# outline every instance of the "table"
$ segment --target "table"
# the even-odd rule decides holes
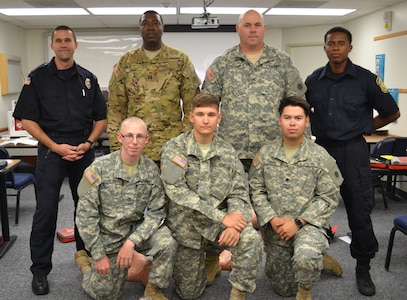
[[[377,134],[365,135],[364,137],[368,145],[373,145],[382,140],[389,137],[397,137],[399,136],[389,133],[385,134]]]
[[[0,247],[0,259],[4,255],[13,244],[17,238],[17,235],[10,236],[9,230],[8,209],[7,199],[6,180],[6,174],[11,171],[22,161],[18,159],[8,159],[8,165],[0,171],[0,211],[2,231],[2,235],[4,239],[4,243]]]

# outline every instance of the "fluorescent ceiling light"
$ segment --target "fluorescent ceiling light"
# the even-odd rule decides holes
[[[13,9],[0,9],[0,13],[9,16],[37,16],[64,15],[89,15],[89,13],[85,10],[81,8],[17,8]]]
[[[90,8],[86,8],[94,15],[142,15],[145,11],[149,10],[153,10],[157,12],[162,15],[175,15],[176,13],[176,7],[167,7],[169,8],[161,7],[88,7]]]
[[[314,8],[273,8],[267,12],[266,15],[298,15],[321,16],[342,16],[346,15],[355,11],[357,9],[334,9]]]
[[[207,7],[207,12],[211,14],[233,15],[239,15],[245,12],[250,9],[256,10],[258,12],[262,14],[263,13],[268,9],[266,8],[258,8],[238,7]],[[204,7],[181,7],[180,9],[180,13],[183,14],[200,14],[204,13],[203,8]]]

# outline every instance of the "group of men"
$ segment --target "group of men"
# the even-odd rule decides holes
[[[243,299],[253,290],[264,247],[266,258],[265,271],[277,293],[284,296],[296,295],[296,299],[311,299],[312,289],[324,268],[341,275],[341,266],[327,255],[329,219],[338,204],[339,191],[344,201],[352,234],[351,255],[357,260],[356,279],[360,294],[375,295],[375,287],[369,273],[370,261],[378,250],[370,217],[373,203],[367,145],[362,135],[391,122],[401,116],[397,106],[377,76],[351,62],[347,56],[352,49],[350,32],[342,27],[334,27],[326,33],[324,46],[329,62],[309,76],[304,83],[289,56],[263,43],[266,27],[261,14],[252,9],[240,16],[236,29],[241,43],[216,58],[207,71],[202,90],[193,65],[186,54],[162,43],[163,19],[156,11],[147,11],[139,18],[143,45],[123,55],[111,75],[107,110],[95,76],[75,63],[73,55],[78,44],[73,30],[65,26],[57,27],[52,33],[51,47],[56,54],[53,59],[30,73],[25,82],[13,116],[22,120],[24,128],[40,142],[36,172],[38,195],[30,241],[34,295],[49,294],[48,275],[52,267],[53,238],[55,233],[59,193],[64,177],[68,174],[75,207],[77,253],[75,258],[83,276],[82,288],[94,299],[118,299],[122,292],[135,250],[152,259],[152,267],[144,295],[153,299],[167,299],[162,290],[174,279],[177,294],[183,299],[197,299],[220,272],[218,255],[225,249],[233,253],[229,278],[231,285],[230,299]],[[112,152],[95,160],[91,146],[105,129],[106,125]],[[252,208],[257,214],[261,235],[254,230],[250,222]],[[317,143],[311,142],[309,132],[310,124]],[[377,109],[378,114],[374,119],[372,109]]]

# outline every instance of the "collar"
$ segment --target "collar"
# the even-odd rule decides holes
[[[357,75],[357,74],[355,66],[349,58],[348,59],[344,72],[340,75],[341,78],[346,76],[346,75],[354,77],[358,76]],[[323,68],[321,73],[318,79],[321,79],[325,77],[329,78],[334,79],[337,77],[331,70],[329,63],[329,61]]]

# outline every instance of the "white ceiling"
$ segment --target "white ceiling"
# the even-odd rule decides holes
[[[383,9],[404,1],[395,0],[282,0],[215,0],[211,7],[228,7],[232,6],[249,7],[266,7],[269,9],[277,6],[284,7],[341,8],[352,8],[358,10],[343,17],[338,17],[328,16],[324,17],[308,16],[265,16],[265,21],[269,28],[279,28],[296,27],[329,24],[342,24],[364,15]],[[11,17],[0,14],[0,20],[26,29],[53,28],[59,25],[66,25],[76,28],[128,28],[137,27],[139,16],[97,16],[93,15],[83,16],[21,16]],[[203,12],[203,0],[143,0],[139,1],[125,0],[0,0],[0,8],[23,8],[46,7],[95,7],[128,6],[155,7],[163,5],[169,5],[176,8],[179,13],[179,7],[201,7]],[[192,17],[198,17],[199,15],[163,15],[165,25],[190,25]],[[239,16],[234,15],[216,15],[220,20],[220,25],[235,25]]]

